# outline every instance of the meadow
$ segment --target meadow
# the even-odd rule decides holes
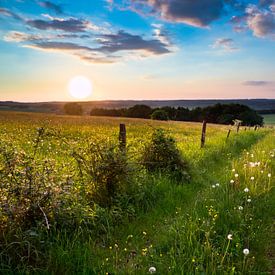
[[[263,115],[264,119],[264,123],[267,125],[275,125],[275,114],[265,114],[267,115]]]
[[[268,274],[274,271],[274,219],[275,213],[274,164],[275,146],[274,129],[261,128],[256,131],[242,127],[238,134],[233,126],[230,136],[226,138],[229,126],[208,124],[205,148],[200,148],[201,123],[163,122],[148,120],[120,118],[61,116],[13,112],[0,112],[0,274],[211,274]],[[118,140],[119,123],[125,123],[127,131],[127,150],[121,150]],[[157,149],[160,158],[152,162],[147,159]],[[159,169],[152,169],[156,164]]]

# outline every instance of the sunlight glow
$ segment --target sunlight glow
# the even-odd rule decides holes
[[[74,76],[70,81],[68,86],[70,95],[75,98],[80,99],[84,99],[88,97],[92,94],[92,84],[90,80],[86,77],[82,76]]]

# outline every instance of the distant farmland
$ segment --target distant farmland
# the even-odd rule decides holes
[[[275,114],[265,114],[267,115],[262,115],[264,118],[264,123],[267,125],[275,125]]]

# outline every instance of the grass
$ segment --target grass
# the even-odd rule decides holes
[[[116,142],[118,137],[118,123],[126,122],[127,132],[128,154],[132,156],[133,164],[137,161],[138,157],[154,128],[164,128],[176,139],[178,147],[191,168],[191,182],[183,184],[163,175],[151,174],[142,175],[138,180],[143,187],[144,198],[139,206],[126,203],[126,208],[122,206],[111,210],[116,223],[104,209],[96,212],[100,220],[101,233],[97,234],[81,225],[72,231],[53,227],[50,231],[33,228],[33,234],[23,233],[18,241],[15,235],[5,249],[24,251],[25,255],[20,254],[20,261],[15,264],[12,258],[18,259],[16,252],[10,253],[10,265],[2,256],[2,273],[7,274],[15,272],[26,273],[95,274],[147,274],[150,267],[155,267],[157,274],[233,274],[255,272],[267,272],[271,269],[270,262],[267,256],[273,248],[269,236],[272,232],[275,204],[274,179],[274,154],[275,142],[273,130],[247,131],[241,130],[239,134],[234,132],[226,142],[227,126],[208,125],[206,147],[200,150],[200,139],[201,125],[196,123],[160,122],[131,119],[72,117],[22,113],[11,113],[0,117],[0,137],[1,143],[32,154],[34,149],[33,142],[36,136],[36,128],[44,126],[48,133],[39,144],[36,158],[54,160],[57,166],[56,173],[76,178],[77,166],[70,152],[86,148],[88,141],[95,140],[102,142]],[[246,256],[242,253],[246,247],[251,252]],[[232,240],[226,238],[232,233]],[[250,192],[243,192],[247,187]],[[132,210],[135,215],[128,215]]]
[[[275,114],[265,114],[267,115],[263,115],[264,119],[265,126],[266,125],[275,125]]]

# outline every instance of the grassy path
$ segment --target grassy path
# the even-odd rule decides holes
[[[127,274],[131,273],[146,274],[150,266],[156,266],[161,275],[170,272],[176,274],[187,274],[185,266],[191,266],[188,272],[193,272],[205,267],[209,268],[216,263],[204,260],[212,257],[211,246],[202,247],[201,241],[210,242],[208,234],[212,234],[214,223],[216,219],[217,211],[209,206],[206,213],[210,213],[211,223],[198,226],[197,222],[204,216],[200,202],[205,209],[204,200],[215,200],[208,194],[212,194],[211,186],[219,182],[227,182],[228,174],[232,169],[232,162],[239,159],[244,149],[248,150],[255,144],[265,137],[266,133],[261,132],[255,133],[248,133],[244,132],[227,143],[220,144],[218,148],[213,145],[205,149],[205,154],[193,167],[193,178],[191,183],[186,185],[178,185],[164,178],[151,179],[155,187],[155,197],[153,209],[147,213],[139,213],[138,217],[133,221],[115,228],[110,234],[107,239],[103,239],[100,243],[94,241],[92,236],[84,241],[77,239],[67,244],[62,238],[51,248],[48,266],[50,271],[65,273],[104,274],[108,272],[112,274]],[[206,254],[202,264],[195,255]],[[226,264],[225,257],[218,256],[219,260]],[[231,266],[233,274],[236,267]],[[178,232],[185,232],[184,236]],[[221,251],[227,248],[222,247]]]

